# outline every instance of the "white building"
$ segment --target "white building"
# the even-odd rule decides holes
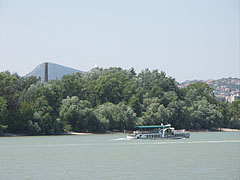
[[[231,103],[236,100],[239,99],[240,99],[240,98],[239,94],[235,94],[235,95],[228,96],[226,97],[226,101]]]

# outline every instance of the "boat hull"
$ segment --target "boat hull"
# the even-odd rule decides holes
[[[190,134],[188,133],[180,133],[182,134],[178,133],[180,134],[169,135],[165,135],[165,136],[162,134],[131,134],[127,136],[127,139],[177,139],[190,138]]]

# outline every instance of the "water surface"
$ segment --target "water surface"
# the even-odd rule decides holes
[[[30,137],[0,137],[0,179],[6,180],[19,179],[39,180],[88,179],[122,179],[158,179],[171,180],[175,179],[184,180],[200,179],[219,180],[224,179],[239,180],[240,158],[240,132],[205,132],[203,133],[191,133],[191,139],[173,140],[126,140],[126,135],[99,135],[77,136],[52,136]]]

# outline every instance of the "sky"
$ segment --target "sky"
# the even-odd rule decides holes
[[[89,70],[96,64],[103,68],[118,67],[125,69],[134,68],[138,73],[147,68],[151,70],[157,69],[174,78],[179,82],[196,79],[200,80],[215,79],[226,77],[240,77],[239,42],[239,0],[0,0],[0,72],[5,71],[16,72],[22,76],[28,73],[41,63],[50,62],[85,71]]]

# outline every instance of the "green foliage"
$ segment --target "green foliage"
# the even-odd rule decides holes
[[[23,113],[21,113],[21,117],[20,119],[24,120],[26,122],[27,120],[27,132],[23,131],[24,133],[33,135],[42,134],[55,134],[62,133],[63,131],[63,124],[58,118],[58,110],[60,106],[59,98],[60,94],[56,84],[52,84],[40,82],[36,83],[38,84],[32,85],[30,86],[25,93],[21,96],[20,101],[26,104],[27,103],[32,108],[32,112],[31,117],[27,116]],[[18,130],[22,128],[18,128],[20,126],[17,126]],[[31,112],[29,109],[28,110]]]
[[[237,100],[235,101],[230,104],[228,104],[228,106],[229,114],[228,114],[230,122],[230,128],[236,128],[240,129],[240,100]]]
[[[28,76],[23,78],[22,78],[24,86],[24,90],[25,88],[26,90],[32,86],[33,85],[38,83],[39,81],[40,83],[40,77],[32,76]]]
[[[64,123],[65,130],[69,130],[87,132],[95,132],[100,131],[100,128],[98,127],[99,123],[97,119],[93,113],[93,109],[91,108],[91,104],[86,100],[81,100],[76,96],[71,97],[70,99],[69,95],[66,99],[63,99],[59,114]]]
[[[16,124],[17,128],[15,131],[19,133],[26,133],[26,134],[30,132],[30,134],[34,134],[33,129],[32,131],[31,122],[33,121],[34,111],[35,113],[33,106],[29,103],[25,101],[26,102],[24,102],[20,105],[19,110],[20,116],[19,114],[19,119]]]
[[[143,114],[143,125],[149,125],[162,124],[160,123],[167,124],[169,121],[170,115],[170,111],[161,104],[159,99],[155,98],[151,99],[148,99],[147,106],[145,106],[146,110]]]
[[[81,73],[77,73],[72,75],[67,75],[63,76],[60,84],[62,92],[62,98],[66,98],[68,96],[73,97],[71,96],[76,96],[80,99],[84,99],[86,94],[86,87],[85,85],[86,81],[84,81],[83,76]]]
[[[170,111],[169,123],[173,125],[173,127],[176,127],[180,129],[188,128],[189,130],[189,120],[187,115],[188,115],[186,103],[184,101],[178,100],[179,101],[174,101],[170,102],[168,106],[168,110]]]
[[[108,102],[114,103],[115,104],[119,103],[123,99],[122,94],[124,89],[125,83],[127,79],[126,75],[119,73],[115,73],[113,74],[109,74],[101,76],[97,79],[95,89],[96,92],[98,97],[98,104],[102,104]]]
[[[131,107],[138,117],[141,116],[142,110],[141,103],[139,97],[135,96],[137,95],[132,95],[129,100],[128,103],[129,106]]]
[[[7,117],[7,112],[8,114],[7,107],[7,101],[1,97],[0,98],[0,134],[3,132],[1,131],[7,128],[7,125],[5,124],[6,120],[5,118]]]
[[[218,101],[214,98],[213,89],[206,84],[201,82],[192,84],[185,88],[179,89],[176,80],[166,76],[165,72],[151,71],[148,68],[137,75],[134,69],[126,70],[119,68],[111,68],[107,69],[95,69],[87,73],[76,73],[72,75],[66,75],[60,80],[53,80],[47,83],[41,82],[39,78],[33,76],[21,78],[16,74],[12,74],[5,72],[0,73],[0,133],[5,132],[33,135],[58,134],[69,131],[86,132],[98,132],[132,130],[135,125],[146,125],[166,123],[171,123],[175,128],[196,129],[215,129],[219,127],[240,128],[240,101],[236,101],[230,104]]]
[[[218,110],[217,106],[214,104],[209,103],[204,97],[202,100],[198,101],[195,102],[192,106],[188,108],[189,114],[189,121],[191,122],[190,125],[191,125],[190,128],[195,129],[203,129],[216,128],[220,126],[221,126],[222,115]]]
[[[15,110],[18,105],[18,99],[20,95],[22,90],[23,90],[23,83],[20,77],[16,74],[11,75],[9,72],[1,72],[0,75],[0,96],[7,100],[8,110]]]
[[[148,69],[147,69],[143,71],[138,75],[138,81],[141,88],[143,88],[144,91],[147,92],[151,91],[153,87],[157,86],[161,88],[164,92],[171,91],[177,91],[176,81],[172,78],[170,77],[166,77],[166,74],[163,72],[159,73],[157,70],[153,70],[152,72]]]
[[[7,128],[4,126],[5,131],[8,132],[14,131],[17,123],[16,122],[18,118],[19,112],[18,114],[19,103],[19,99],[23,90],[24,90],[24,84],[22,79],[16,74],[11,74],[8,72],[1,72],[0,75],[0,97],[4,98],[6,100],[7,116],[4,120],[4,125],[8,125]]]
[[[132,109],[128,106],[127,107],[124,103],[120,103],[116,105],[111,103],[106,103],[97,107],[97,108],[94,112],[96,116],[99,120],[102,126],[102,130],[105,131],[109,130],[113,131],[114,130],[119,130],[121,131],[125,130],[129,130],[133,128],[135,124],[136,118],[136,116]]]

